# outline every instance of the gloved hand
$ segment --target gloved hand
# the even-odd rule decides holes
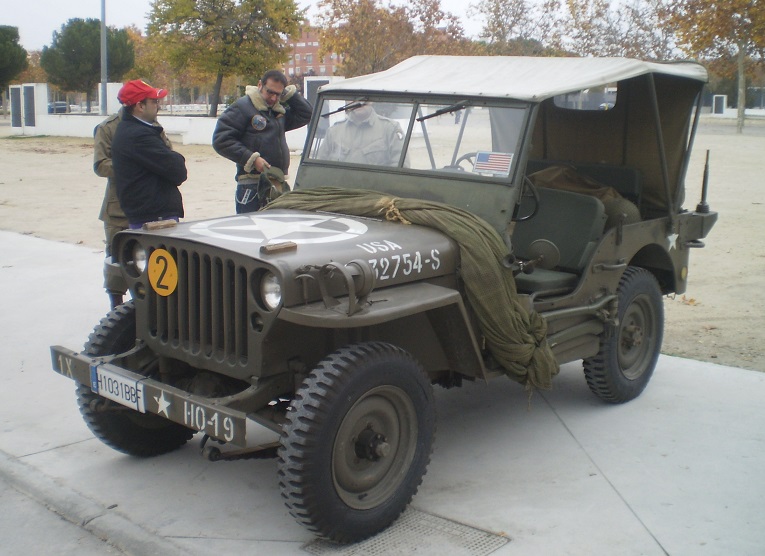
[[[263,207],[284,193],[290,191],[289,185],[286,181],[283,171],[277,167],[271,166],[260,175],[257,192],[261,208]]]
[[[282,103],[288,102],[290,98],[294,95],[298,88],[294,85],[288,85],[284,90],[281,96],[280,101]]]

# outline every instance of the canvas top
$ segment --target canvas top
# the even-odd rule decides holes
[[[561,94],[604,85],[650,73],[662,74],[706,83],[708,79],[706,68],[695,62],[650,62],[625,58],[574,58],[491,56],[415,56],[381,72],[335,82],[321,87],[322,91],[354,91],[457,95],[508,98],[536,102]]]

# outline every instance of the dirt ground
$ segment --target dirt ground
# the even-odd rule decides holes
[[[721,216],[706,240],[706,247],[691,252],[688,292],[665,300],[666,320],[663,353],[765,372],[765,192],[762,181],[765,170],[765,122],[747,124],[744,134],[736,135],[734,123],[706,119],[700,127],[686,181],[686,208],[694,209],[700,197],[705,152],[710,149],[711,164],[708,203]],[[0,228],[47,239],[85,245],[95,250],[103,251],[103,228],[98,218],[105,181],[92,172],[92,138],[11,137],[6,121],[0,123]],[[171,138],[187,160],[189,179],[182,187],[187,221],[234,213],[233,164],[217,155],[209,145],[181,146],[179,138]],[[298,161],[294,157],[290,174],[295,175]]]

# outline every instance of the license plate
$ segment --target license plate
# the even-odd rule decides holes
[[[115,372],[96,365],[91,365],[91,388],[94,393],[145,414],[145,386],[142,382],[132,379],[124,377]]]

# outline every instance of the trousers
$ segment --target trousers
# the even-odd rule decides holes
[[[235,197],[235,206],[237,214],[247,213],[256,211],[260,208],[260,204],[257,192],[258,184],[237,184],[237,187]]]

